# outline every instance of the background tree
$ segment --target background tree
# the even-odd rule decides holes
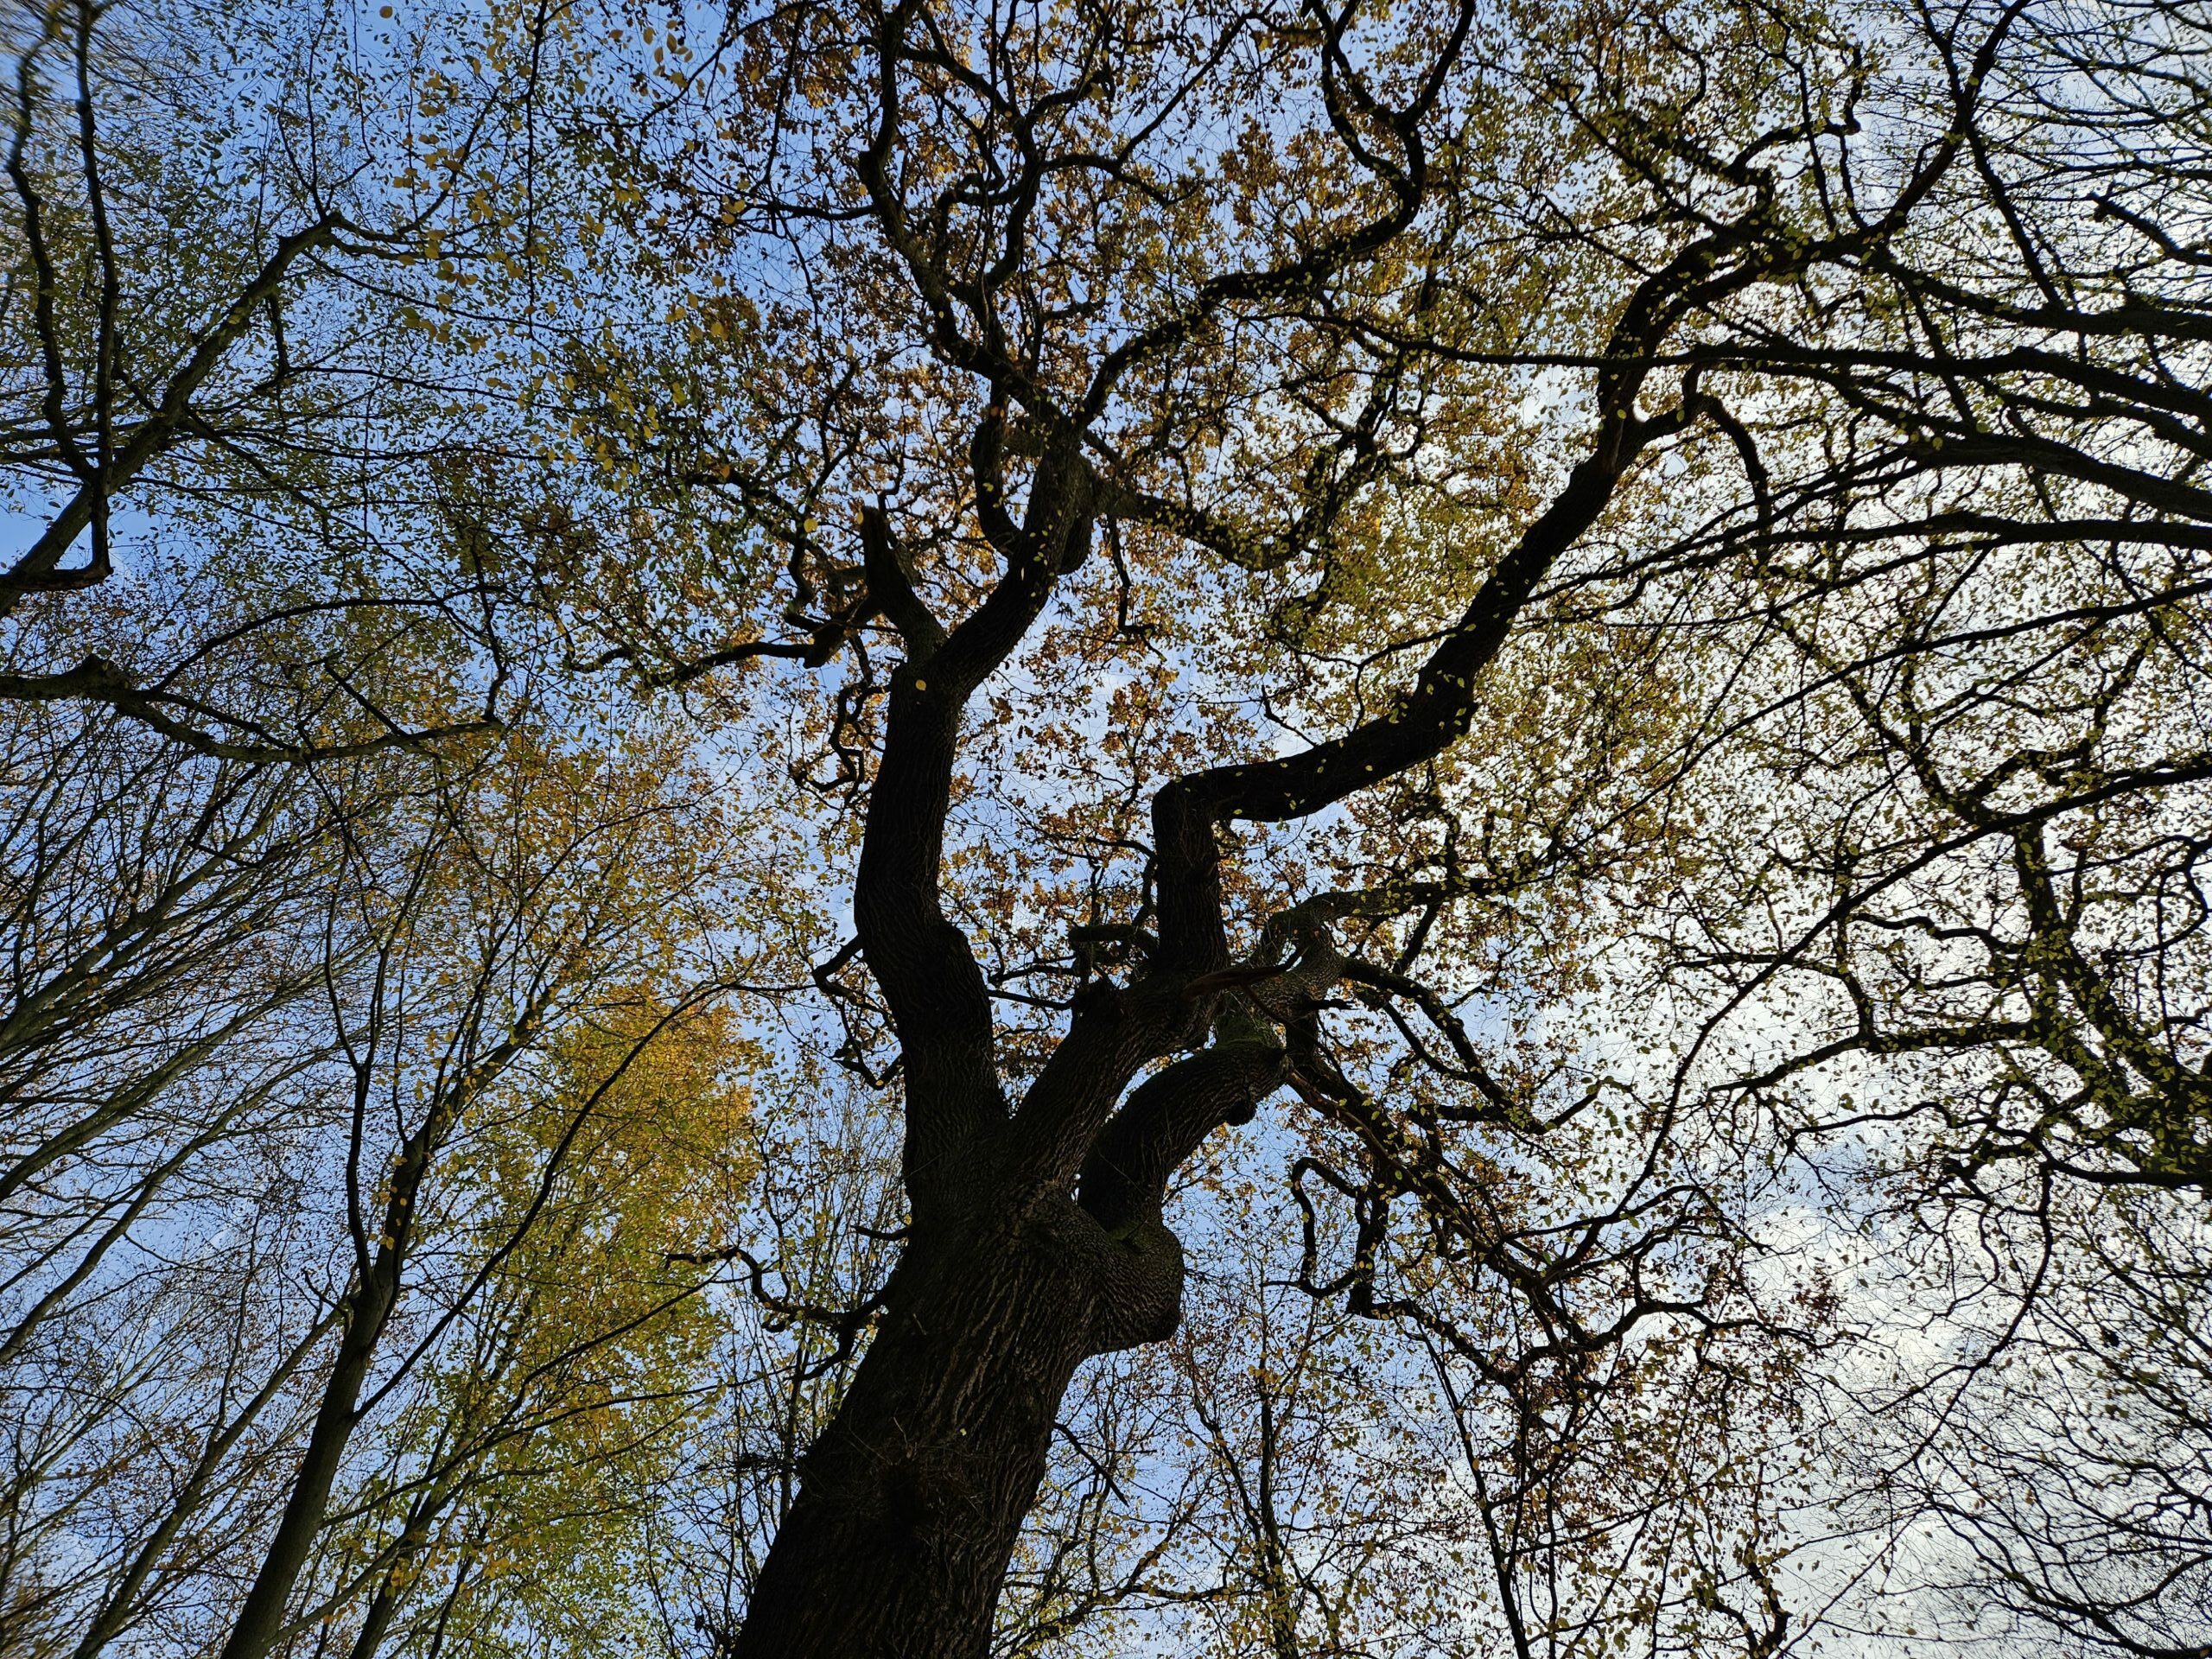
[[[700,1279],[664,1258],[694,1239],[682,1214],[625,1226],[606,1266],[650,1255],[654,1274],[586,1306],[516,1298],[534,1227],[598,1239],[566,1194],[570,1156],[600,1160],[611,1090],[688,1038],[687,1110],[712,1117],[747,1052],[703,1007],[720,983],[676,849],[720,844],[683,741],[614,734],[587,697],[549,695],[559,644],[520,615],[531,573],[497,563],[484,527],[496,456],[518,493],[540,453],[514,444],[533,346],[490,334],[470,305],[499,283],[556,285],[544,251],[563,182],[531,109],[556,10],[396,22],[226,5],[177,14],[86,3],[12,10],[7,300],[14,404],[0,448],[18,540],[5,578],[9,952],[1,1386],[11,1449],[0,1648],[89,1656],[113,1646],[248,1652],[340,1628],[372,1652],[442,1540],[432,1524],[531,1445],[567,1440],[578,1481],[653,1443],[694,1390],[640,1382]],[[470,1339],[499,1352],[510,1392],[458,1403],[443,1430],[427,1401]],[[672,1138],[649,1190],[694,1198],[738,1148],[680,1154]],[[490,1217],[448,1205],[498,1171],[545,1189]],[[474,1536],[511,1548],[519,1521]]]
[[[526,584],[485,563],[472,482],[490,467],[525,464],[513,421],[524,374],[485,373],[471,359],[491,344],[486,313],[530,321],[565,196],[534,113],[537,68],[559,8],[430,14],[410,22],[250,3],[150,8],[93,0],[30,0],[7,10],[6,283],[0,306],[0,459],[13,525],[0,591],[10,650],[0,697],[102,702],[201,752],[244,760],[412,745],[496,726],[518,667],[506,626]],[[97,597],[125,566],[188,601],[160,626],[110,634]]]
[[[1936,1617],[2000,1630],[2005,1641],[2188,1653],[2206,1643],[2202,1514],[2179,1497],[2202,1459],[2181,1314],[2204,1267],[2196,1222],[2204,1175],[2201,838],[2205,738],[2202,718],[2204,324],[2191,173],[2202,149],[2200,11],[2121,4],[2082,11],[1967,7],[1899,18],[1892,41],[1924,70],[1875,91],[1866,125],[1894,149],[1967,137],[1914,226],[1853,258],[1798,311],[1744,319],[1740,346],[1772,390],[1736,401],[1754,497],[1682,544],[1754,555],[1735,594],[1741,702],[1716,697],[1713,728],[1751,761],[1717,810],[1760,831],[1734,838],[1724,879],[1682,911],[1663,956],[1712,1002],[1714,1045],[1741,1045],[1737,1087],[1885,1243],[1887,1288],[1936,1313],[1942,1356],[1874,1370],[1846,1421],[1873,1405],[1886,1422],[1863,1464],[1875,1536],[1929,1524],[1954,1539],[1903,1574],[1947,1586]],[[1827,226],[1862,222],[1863,138],[1812,175]]]

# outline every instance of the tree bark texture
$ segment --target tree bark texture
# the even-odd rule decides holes
[[[1245,1119],[1282,1076],[1282,1051],[1265,1038],[1241,1035],[1171,1065],[1137,1091],[1096,1143],[1074,1198],[1044,1188],[1022,1201],[1020,1163],[987,1156],[969,1169],[965,1215],[931,1226],[910,1249],[887,1291],[886,1316],[838,1414],[803,1464],[801,1494],[778,1536],[735,1649],[740,1656],[830,1653],[950,1659],[986,1651],[1001,1581],[1045,1468],[1058,1404],[1084,1359],[1172,1335],[1181,1316],[1182,1246],[1160,1217],[1163,1181],[1215,1127]]]
[[[1058,1198],[910,1254],[893,1283],[887,1312],[849,1395],[803,1465],[801,1496],[782,1525],[735,1651],[741,1656],[830,1653],[965,1659],[987,1649],[1001,1580],[1044,1471],[1058,1404],[1078,1364],[1095,1353],[1168,1334],[1179,1312],[1182,1255],[1172,1234],[1153,1221],[1110,1232],[1071,1200]]]

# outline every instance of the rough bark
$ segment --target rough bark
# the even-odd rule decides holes
[[[872,1349],[832,1425],[803,1463],[801,1495],[779,1532],[736,1649],[739,1655],[826,1654],[963,1657],[986,1651],[1002,1574],[1043,1473],[1058,1403],[1079,1363],[1094,1353],[1166,1335],[1178,1316],[1182,1268],[1179,1245],[1157,1222],[1110,1232],[1070,1200],[1059,1198],[957,1232],[903,1262]]]

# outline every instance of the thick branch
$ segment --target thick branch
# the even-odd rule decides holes
[[[983,602],[921,660],[909,659],[893,677],[880,766],[871,796],[855,893],[855,926],[866,960],[883,993],[904,1050],[907,1096],[906,1179],[918,1223],[927,1223],[973,1168],[980,1132],[1003,1121],[1007,1109],[997,1080],[990,1001],[984,978],[965,937],[944,916],[939,874],[960,718],[966,699],[1019,644],[1048,599],[1073,536],[1089,534],[1090,477],[1071,442],[1063,440],[1039,463],[1023,525],[1007,537],[1007,569]],[[908,623],[929,636],[918,601],[907,587]],[[888,541],[869,556],[873,563],[893,563]]]
[[[1215,1128],[1249,1121],[1261,1100],[1281,1083],[1284,1066],[1283,1049],[1262,1023],[1224,1021],[1226,1039],[1166,1068],[1136,1090],[1102,1130],[1083,1168],[1077,1201],[1110,1231],[1141,1220],[1158,1220],[1172,1175]]]
[[[51,702],[84,700],[102,702],[202,754],[245,762],[287,762],[354,759],[392,749],[423,750],[457,739],[499,732],[504,723],[495,715],[432,728],[409,729],[394,726],[373,737],[334,743],[241,741],[220,737],[182,715],[219,720],[223,716],[189,698],[144,690],[120,669],[97,655],[87,655],[75,668],[50,674],[0,673],[0,701]]]

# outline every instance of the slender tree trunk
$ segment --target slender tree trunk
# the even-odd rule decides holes
[[[311,1327],[275,1369],[255,1395],[207,1441],[194,1468],[165,1515],[109,1590],[73,1652],[71,1659],[95,1659],[139,1611],[138,1596],[174,1541],[200,1505],[220,1463],[267,1406],[299,1370],[314,1347],[323,1340],[335,1318],[332,1315]]]
[[[397,1263],[381,1262],[365,1294],[355,1300],[283,1516],[220,1656],[222,1659],[265,1659],[281,1635],[289,1599],[327,1514],[331,1493],[357,1421],[357,1405],[394,1300]]]

